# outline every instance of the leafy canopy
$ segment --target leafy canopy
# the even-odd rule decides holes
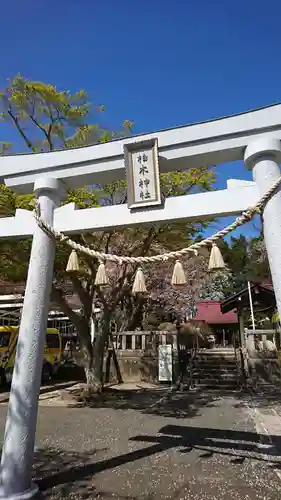
[[[0,92],[0,117],[3,121],[11,123],[15,127],[24,143],[24,147],[33,152],[39,152],[65,148],[72,148],[109,140],[114,134],[96,124],[89,124],[89,118],[93,119],[93,111],[87,92],[82,89],[74,93],[67,90],[59,91],[56,86],[38,81],[28,81],[20,75],[16,75],[13,79],[9,80],[7,88]],[[133,124],[129,120],[125,120],[121,133],[129,134]],[[98,115],[105,111],[105,106],[97,106],[94,110]],[[11,145],[2,142],[2,153],[6,152]]]

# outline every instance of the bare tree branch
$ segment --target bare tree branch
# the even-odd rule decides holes
[[[33,151],[35,151],[35,147],[34,147],[32,142],[31,141],[27,136],[24,131],[22,127],[20,126],[18,118],[12,113],[11,109],[10,108],[7,112],[8,114],[11,118],[21,136],[24,140],[29,149],[30,149]]]

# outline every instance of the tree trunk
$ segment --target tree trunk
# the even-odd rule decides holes
[[[103,389],[103,384],[101,378],[101,374],[96,370],[94,366],[86,368],[85,367],[86,382],[88,391],[92,393],[101,393]]]
[[[104,358],[105,344],[108,338],[110,320],[111,318],[110,311],[104,309],[100,327],[96,332],[93,346],[91,341],[90,324],[89,318],[84,315],[76,314],[70,307],[65,300],[61,291],[53,287],[52,294],[55,301],[72,321],[76,328],[77,333],[82,343],[82,360],[80,356],[77,356],[77,362],[80,357],[80,363],[84,366],[86,379],[88,387],[92,392],[101,392],[103,388],[103,362]]]
[[[87,384],[92,391],[96,392],[101,392],[103,389],[103,368],[104,360],[105,344],[108,339],[109,330],[110,322],[110,314],[106,311],[104,311],[101,323],[95,334],[94,343],[92,351],[92,355],[89,361],[89,365],[85,370]]]
[[[119,365],[115,349],[113,341],[113,337],[111,332],[109,332],[109,338],[111,346],[112,352],[112,358],[113,362],[116,372],[117,379],[118,383],[119,384],[123,383],[123,380]]]

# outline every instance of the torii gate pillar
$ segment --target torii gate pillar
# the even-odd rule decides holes
[[[34,496],[38,489],[36,485],[31,483],[31,478],[35,439],[38,405],[42,371],[50,292],[52,284],[55,249],[55,242],[37,226],[34,233],[29,266],[23,309],[19,333],[16,357],[10,395],[1,462],[1,483],[0,498],[11,500],[25,500]],[[63,185],[60,181],[50,178],[41,178],[36,181],[34,188],[39,204],[41,216],[48,224],[53,224],[54,210],[59,206]]]
[[[273,138],[262,138],[249,144],[245,152],[245,165],[253,171],[253,178],[257,185],[260,196],[263,196],[280,177],[281,149],[281,140]],[[281,318],[281,185],[267,203],[263,212],[263,228],[264,236],[275,294],[278,310]]]

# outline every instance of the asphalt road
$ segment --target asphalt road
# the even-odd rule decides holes
[[[275,448],[261,444],[245,402],[241,402],[238,395],[220,396],[209,394],[191,397],[184,394],[176,395],[169,403],[155,404],[159,395],[138,395],[131,397],[120,394],[116,400],[100,403],[98,408],[75,409],[42,407],[39,412],[37,432],[37,448],[34,469],[34,477],[41,487],[40,497],[46,499],[97,499],[141,500],[182,499],[203,500],[207,499],[234,500],[273,500],[281,497],[281,481],[276,471],[280,467],[281,458]],[[6,407],[0,406],[0,421],[1,433],[4,428]]]

